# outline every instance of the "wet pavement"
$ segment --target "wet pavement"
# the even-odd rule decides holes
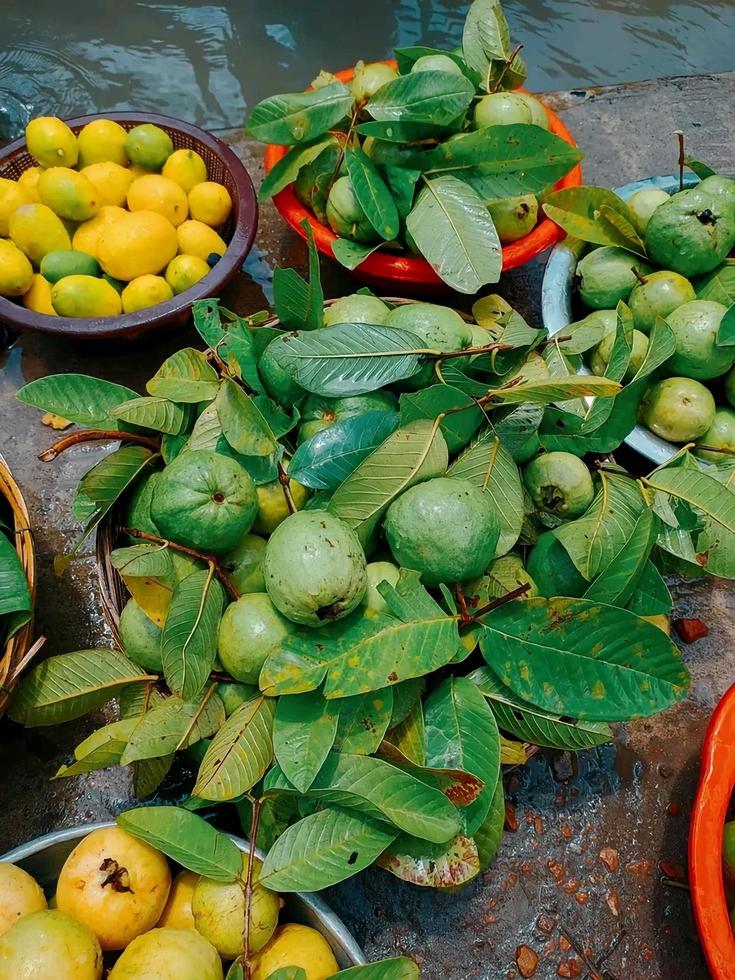
[[[710,636],[683,651],[694,678],[689,699],[656,719],[628,725],[614,744],[574,757],[543,753],[507,778],[508,832],[493,868],[457,894],[436,894],[404,884],[382,871],[369,871],[326,895],[372,958],[404,952],[418,959],[427,980],[514,980],[518,947],[528,963],[538,956],[536,978],[587,976],[588,970],[579,953],[617,980],[698,980],[707,976],[692,921],[687,891],[675,880],[684,873],[688,819],[696,781],[699,747],[713,705],[735,677],[735,651],[729,643],[735,606],[733,591],[724,584],[700,582],[675,587],[676,615],[694,615],[708,623]],[[196,339],[184,330],[127,346],[93,346],[28,335],[0,357],[0,447],[23,488],[35,528],[39,559],[38,632],[46,635],[49,655],[111,642],[100,609],[91,547],[61,579],[53,574],[52,557],[70,545],[77,531],[68,507],[77,479],[103,455],[99,447],[77,446],[49,465],[37,461],[37,454],[55,440],[52,431],[41,426],[39,412],[15,402],[14,393],[24,382],[57,371],[90,373],[139,389],[169,353]],[[674,129],[688,133],[690,153],[722,170],[732,169],[732,134],[735,117],[735,73],[551,94],[549,99],[587,152],[584,176],[589,183],[618,184],[675,168]],[[0,852],[54,828],[105,818],[132,803],[127,773],[117,768],[68,781],[47,781],[95,724],[92,720],[25,732],[6,720],[0,724],[3,818],[0,822]],[[305,247],[267,205],[247,268],[222,301],[243,314],[267,306],[274,264],[305,267]],[[504,276],[499,290],[531,320],[539,322],[541,262]],[[261,151],[234,132],[227,136],[256,179],[261,177]],[[322,266],[326,296],[353,290],[353,279],[330,263]],[[186,773],[165,788],[174,797],[186,788]]]

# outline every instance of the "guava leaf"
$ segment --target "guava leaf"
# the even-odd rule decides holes
[[[141,799],[151,796],[156,792],[168,774],[174,762],[174,754],[161,758],[142,760],[133,764],[133,788],[135,797]]]
[[[464,770],[443,768],[417,764],[391,741],[384,740],[380,747],[378,755],[427,785],[442,792],[456,807],[466,807],[477,800],[484,788],[484,783],[480,778]]]
[[[217,646],[217,633],[225,602],[224,591],[219,581],[210,570],[203,569],[191,573],[174,587],[170,606],[161,637],[161,651],[164,675],[171,691],[186,701],[196,700],[206,683],[214,664]]]
[[[405,957],[397,957],[380,961],[363,966],[357,966],[346,969],[335,975],[342,980],[419,980],[419,968],[413,960]]]
[[[404,167],[385,165],[382,169],[386,182],[392,194],[401,219],[405,220],[412,207],[417,183],[421,174],[419,170],[411,169]]]
[[[118,815],[117,822],[122,829],[161,851],[178,864],[194,873],[219,882],[233,882],[243,873],[242,852],[228,836],[210,825],[207,821],[197,815],[177,806],[153,806],[130,809]]]
[[[448,125],[438,125],[428,122],[401,122],[393,120],[379,121],[375,120],[362,123],[354,129],[364,137],[372,137],[394,143],[411,143],[434,138],[438,138],[447,133]]]
[[[498,780],[494,795],[486,818],[482,825],[474,832],[473,839],[477,847],[481,871],[485,870],[491,863],[499,850],[502,841],[505,817],[505,801],[502,780]]]
[[[201,764],[192,795],[216,802],[229,801],[250,790],[265,773],[273,758],[272,731],[275,705],[272,699],[260,695],[242,704],[227,720],[212,740]]]
[[[219,378],[216,371],[209,363],[203,353],[192,348],[182,348],[166,359],[153,377],[146,385],[146,389],[150,395],[181,403],[194,403],[210,401],[216,396],[219,386]]]
[[[353,110],[354,99],[349,88],[337,81],[311,92],[276,95],[263,100],[254,107],[247,121],[245,130],[248,135],[262,142],[284,145],[302,144],[310,141],[331,129]]]
[[[266,980],[308,980],[307,975],[303,969],[299,967],[289,967],[280,968],[267,976]],[[243,980],[243,977],[229,977],[229,970],[225,980]],[[242,969],[241,964],[237,964]]]
[[[273,747],[276,760],[287,779],[303,794],[308,790],[332,748],[335,740],[339,715],[339,704],[325,700],[320,690],[302,694],[278,698],[273,725]]]
[[[132,546],[114,549],[110,555],[111,564],[124,576],[145,577],[161,579],[165,581],[172,581],[174,577],[173,563],[171,557],[171,552],[167,545],[142,543]]]
[[[728,308],[723,316],[718,328],[716,342],[718,346],[735,346],[735,304],[731,304]]]
[[[286,155],[277,162],[264,178],[258,193],[259,202],[265,202],[296,180],[301,169],[316,159],[325,148],[335,142],[332,136],[322,138],[318,138],[310,145],[298,145],[289,150]]]
[[[501,418],[496,419],[493,415],[493,427],[495,432],[512,456],[537,432],[544,414],[543,406],[529,403],[519,405],[511,410]]]
[[[552,338],[555,348],[566,356],[584,353],[597,345],[603,338],[607,331],[605,325],[599,321],[587,322],[587,316],[583,319],[569,324],[560,331],[563,337],[569,339],[560,339],[556,336]]]
[[[656,566],[649,560],[644,566],[642,574],[638,580],[636,588],[627,606],[630,611],[637,615],[642,616],[664,615],[670,613],[673,606],[673,601],[667,585]]]
[[[621,385],[606,378],[589,375],[590,376],[574,376],[561,381],[552,378],[547,381],[529,382],[516,385],[512,387],[494,389],[491,394],[494,401],[506,404],[520,404],[526,402],[544,405],[567,399],[591,396],[614,396],[621,390]]]
[[[726,261],[712,272],[695,280],[695,288],[698,299],[703,300],[715,301],[728,308],[735,302],[735,262]]]
[[[191,406],[187,404],[179,404],[163,398],[142,396],[134,398],[119,404],[111,411],[115,418],[129,424],[173,435],[178,435],[184,432],[189,426],[192,417]]]
[[[597,429],[586,434],[581,431],[586,420],[578,415],[552,407],[546,409],[539,433],[539,438],[543,447],[548,451],[568,451],[582,458],[587,452],[606,453],[613,452],[636,425],[638,404],[645,388],[645,381],[640,381],[625,386],[615,398],[610,415]]]
[[[275,311],[284,328],[298,330],[313,330],[322,326],[324,313],[324,296],[321,283],[319,259],[311,226],[305,221],[301,223],[306,235],[309,267],[309,277],[307,282],[293,268],[274,268],[273,290]]]
[[[445,415],[440,421],[440,428],[446,441],[450,455],[455,453],[467,445],[484,420],[484,416],[474,399],[460,390],[449,385],[432,385],[419,391],[404,393],[400,396],[401,422],[404,426],[417,418],[435,419],[440,415]]]
[[[419,677],[400,682],[392,687],[393,697],[393,708],[389,727],[393,728],[401,723],[421,700],[426,684],[425,678]]]
[[[238,385],[229,378],[225,378],[222,382],[216,401],[217,412],[222,431],[227,442],[236,452],[246,456],[269,457],[276,451],[276,439],[268,424],[252,398]]]
[[[425,726],[422,702],[418,701],[404,718],[396,726],[392,727],[386,738],[388,744],[395,747],[406,759],[418,766],[424,767],[427,763],[426,752]]]
[[[150,709],[140,718],[135,729],[131,734],[121,760],[123,765],[140,760],[163,757],[189,746],[216,733],[225,722],[225,708],[217,693],[205,697],[198,702],[186,702],[176,695],[172,695]]]
[[[648,716],[669,706],[683,697],[690,683],[689,675],[674,644],[660,629],[626,610],[588,600],[557,597],[549,600],[538,598],[508,602],[484,616],[480,647],[487,662],[503,683],[521,698],[549,712],[591,721],[624,721]]]
[[[363,150],[358,148],[348,148],[345,154],[345,161],[356,199],[374,230],[386,241],[394,240],[398,236],[400,229],[400,221],[397,209],[389,190],[375,165]]]
[[[465,76],[453,73],[438,71],[427,71],[402,76],[382,86],[370,99],[366,107],[369,114],[377,121],[430,123],[439,126],[450,124],[467,110],[474,95],[474,86]]]
[[[335,259],[344,267],[351,271],[355,269],[371,255],[378,250],[385,244],[382,240],[368,245],[343,238],[337,238],[332,244],[332,253]]]
[[[55,779],[72,777],[89,772],[101,770],[119,765],[128,740],[137,723],[137,719],[131,718],[114,722],[96,730],[74,749],[74,761],[68,765],[62,765],[52,778]]]
[[[645,249],[636,229],[636,216],[619,196],[607,188],[587,186],[565,188],[546,194],[543,209],[548,217],[570,235],[583,241],[603,246],[617,246],[645,255]],[[635,264],[635,258],[631,256],[631,265]]]
[[[334,746],[341,753],[357,755],[371,755],[377,751],[389,725],[393,706],[393,688],[390,687],[344,699],[338,702],[339,718]]]
[[[186,448],[192,450],[202,450],[217,451],[218,444],[223,437],[222,428],[219,418],[217,400],[207,405],[197,419],[186,442]]]
[[[128,590],[146,616],[160,628],[164,625],[170,606],[173,589],[173,585],[147,577],[142,577],[122,575],[124,582]]]
[[[266,332],[265,330],[253,331],[248,326],[260,320],[261,314],[255,314],[246,320],[220,307],[217,299],[196,300],[192,305],[192,311],[195,328],[209,348],[217,348],[219,355],[236,375],[242,378],[252,390],[261,393],[265,392],[257,371],[258,353],[256,349],[255,336]],[[266,318],[270,317],[270,312],[265,312]]]
[[[630,534],[610,562],[604,566],[599,574],[586,590],[583,597],[618,606],[628,606],[646,566],[656,538],[658,522],[651,508],[645,508],[639,514]]]
[[[0,616],[5,617],[4,622],[3,642],[9,638],[31,619],[33,607],[28,583],[17,552],[0,527]]]
[[[402,880],[421,886],[439,889],[450,889],[467,883],[480,873],[480,863],[477,847],[473,839],[465,835],[459,835],[446,844],[429,844],[425,841],[402,833],[378,859],[378,865]]]
[[[165,465],[169,465],[183,450],[187,443],[188,438],[187,434],[174,435],[163,434],[161,441],[161,455]]]
[[[80,374],[71,373],[47,376],[26,384],[17,393],[18,399],[45,412],[51,412],[77,424],[89,427],[116,430],[120,426],[112,411],[126,400],[138,398],[138,394],[131,389],[111,382]]]
[[[398,834],[394,829],[355,813],[350,813],[334,808],[325,808],[300,820],[285,831],[274,844],[267,856],[262,867],[259,880],[266,887],[279,892],[315,891],[335,884],[359,872],[373,863]]]
[[[662,317],[657,317],[649,335],[648,348],[643,362],[630,383],[635,383],[649,376],[670,358],[676,350],[676,340],[673,332],[666,321]]]
[[[499,0],[474,0],[468,11],[463,28],[462,48],[465,60],[479,75],[484,75],[492,61],[506,59],[510,53],[508,49],[509,33]]]
[[[615,336],[608,361],[605,367],[604,377],[616,382],[622,382],[629,365],[632,351],[634,327],[633,315],[628,306],[622,301],[617,304]],[[585,409],[583,421],[580,430],[583,435],[595,431],[610,418],[615,402],[615,398],[602,398],[598,397],[592,403],[589,409]]]
[[[472,398],[481,398],[488,393],[488,382],[479,382],[463,373],[453,360],[438,360],[434,365],[434,371],[440,383],[456,388]]]
[[[409,74],[414,63],[421,57],[440,54],[451,59],[476,86],[481,80],[479,73],[469,66],[461,53],[432,47],[424,45],[413,45],[405,47],[395,48],[393,52],[397,62],[399,73],[403,75]]]

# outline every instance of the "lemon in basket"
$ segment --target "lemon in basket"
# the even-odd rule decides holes
[[[121,280],[130,281],[142,275],[159,273],[171,260],[178,250],[176,230],[170,222],[157,212],[144,210],[126,214],[109,224],[101,233],[97,243],[97,257],[104,271],[109,275]]]
[[[71,243],[69,234],[61,219],[47,206],[43,204],[31,203],[20,206],[11,214],[9,222],[9,233],[11,239],[33,264],[38,266],[45,255],[53,251],[71,249]]]
[[[189,219],[176,228],[180,252],[189,255],[193,255],[207,261],[210,255],[215,254],[220,256],[224,255],[227,248],[226,244],[216,231],[200,221]]]
[[[186,195],[182,188],[172,180],[161,175],[155,174],[149,174],[137,178],[131,183],[127,195],[127,202],[130,212],[144,210],[157,212],[167,219],[174,226],[181,224],[188,216],[188,203]]]
[[[7,237],[9,232],[9,219],[12,213],[23,204],[31,203],[32,199],[31,195],[15,181],[0,177],[0,237]]]
[[[48,168],[58,166],[74,167],[77,162],[79,152],[77,138],[67,124],[55,117],[39,117],[30,121],[26,128],[25,135],[28,151],[40,166]]]
[[[99,239],[103,231],[107,229],[112,223],[120,219],[124,219],[129,215],[123,208],[111,205],[103,205],[95,217],[79,225],[73,235],[73,248],[96,257]]]
[[[192,218],[212,227],[218,226],[224,223],[228,218],[232,208],[232,199],[227,189],[221,184],[211,181],[205,181],[196,185],[189,193],[188,201],[190,214]]]
[[[135,176],[129,169],[111,161],[99,161],[86,166],[80,173],[92,183],[96,190],[99,197],[100,205],[125,207],[128,190]]]
[[[150,274],[146,274],[135,278],[125,286],[122,292],[122,307],[124,313],[133,313],[170,300],[173,296],[172,288],[163,277]]]
[[[194,186],[207,180],[207,170],[206,165],[199,153],[191,149],[180,149],[174,151],[168,158],[162,168],[162,175],[174,181],[188,194]]]
[[[122,311],[121,297],[113,287],[103,279],[88,275],[69,275],[62,279],[52,287],[51,298],[54,309],[59,316],[74,317],[107,317],[119,315]]]
[[[132,163],[148,170],[159,170],[173,151],[173,143],[170,136],[161,128],[153,124],[143,124],[133,128],[128,132],[125,143],[125,150]]]
[[[168,265],[165,274],[165,279],[173,293],[177,295],[185,291],[202,279],[209,273],[210,267],[204,259],[194,255],[178,254]]]
[[[22,301],[25,308],[33,312],[51,316],[57,316],[52,304],[51,295],[52,285],[39,273],[34,273],[30,286],[26,293],[22,296]]]
[[[78,136],[79,160],[80,167],[85,168],[91,164],[111,162],[124,167],[128,162],[128,156],[125,147],[127,136],[125,129],[113,120],[105,119],[97,119],[87,124],[80,132]]]

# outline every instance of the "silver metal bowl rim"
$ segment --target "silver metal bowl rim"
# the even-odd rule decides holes
[[[304,893],[291,893],[284,896],[287,902],[291,901],[296,905],[303,904],[310,914],[310,918],[319,928],[330,943],[338,960],[342,958],[341,968],[368,964],[363,951],[338,915],[317,895]],[[36,838],[9,851],[0,857],[0,861],[13,864],[21,863],[53,846],[78,841],[93,831],[117,826],[115,821],[101,821],[57,830]],[[236,835],[228,834],[230,838],[243,853],[250,853],[251,849],[249,843]],[[255,851],[257,857],[263,861],[265,854],[257,847]]]
[[[544,274],[542,285],[542,322],[551,337],[566,328],[573,318],[573,278],[579,258],[585,245],[577,240],[568,238],[557,245],[551,252]],[[658,466],[667,462],[679,451],[679,447],[657,436],[641,425],[636,425],[625,439],[625,443]],[[629,183],[615,189],[616,193],[625,200],[638,191],[656,188],[672,193],[679,190],[679,175],[654,176]],[[684,174],[684,187],[696,185],[700,179],[693,174]],[[579,373],[590,374],[589,369],[583,366]]]

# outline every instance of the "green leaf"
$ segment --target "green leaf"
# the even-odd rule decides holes
[[[267,980],[308,980],[307,975],[303,969],[299,967],[283,967],[268,975]]]
[[[583,241],[603,246],[618,246],[645,256],[645,249],[636,229],[636,217],[626,203],[612,191],[606,188],[585,185],[552,191],[546,195],[543,209],[548,217],[570,235]],[[631,256],[631,266],[637,260]]]
[[[244,969],[241,960],[234,960],[230,965],[225,976],[225,980],[245,980]],[[271,980],[270,976],[267,980]],[[300,978],[296,978],[296,980],[300,980]]]
[[[213,667],[217,646],[217,633],[225,602],[224,591],[219,581],[210,570],[201,569],[192,573],[175,585],[168,613],[161,637],[161,651],[164,675],[172,692],[180,695],[184,701],[194,701],[203,689]]]
[[[263,315],[270,317],[270,312],[252,314],[250,318],[244,319],[220,307],[217,299],[196,300],[192,305],[194,324],[201,337],[210,348],[216,348],[220,356],[227,364],[230,370],[245,381],[251,389],[261,393],[265,392],[257,371],[257,353],[255,338],[266,333],[271,328],[262,328],[258,331],[251,330],[251,324],[260,323]],[[221,322],[224,315],[226,322]]]
[[[522,699],[552,713],[595,721],[623,721],[651,715],[681,699],[689,686],[689,675],[673,642],[657,627],[623,609],[586,600],[557,597],[549,600],[538,598],[509,602],[484,616],[480,646],[484,657],[503,683]]]
[[[716,341],[718,346],[735,346],[735,304],[731,304],[726,311],[721,320],[718,329]]]
[[[427,71],[402,76],[382,86],[370,99],[366,107],[369,114],[377,121],[430,123],[439,126],[445,126],[467,111],[474,94],[474,86],[465,76],[453,73],[438,71]]]
[[[250,790],[266,771],[273,757],[272,736],[273,718],[275,707],[273,700],[262,696],[258,696],[242,704],[227,720],[212,740],[201,764],[192,795],[217,802],[231,800]]]
[[[313,240],[313,233],[310,226],[306,225],[309,254],[309,281],[304,280],[294,269],[275,267],[273,275],[273,286],[275,311],[284,328],[297,330],[312,330],[321,327],[323,322],[324,298],[319,271],[319,259]]]
[[[418,980],[420,974],[418,965],[412,960],[405,957],[397,957],[383,960],[363,966],[356,966],[341,971],[334,976],[344,980]]]
[[[645,388],[645,380],[625,386],[615,398],[610,415],[605,422],[592,432],[585,434],[581,431],[585,423],[585,418],[552,407],[546,409],[539,433],[540,442],[547,451],[567,451],[581,457],[589,452],[609,453],[615,450],[636,425],[638,404]]]
[[[331,129],[353,110],[354,99],[348,87],[338,81],[310,92],[276,95],[262,101],[253,108],[246,125],[246,134],[262,142],[290,145],[307,143]]]
[[[139,760],[164,757],[215,734],[225,722],[225,710],[221,699],[215,694],[202,699],[199,703],[186,702],[176,695],[172,695],[146,712],[139,720],[135,729],[131,734],[121,760],[123,765]]]
[[[276,451],[276,440],[266,420],[251,397],[238,385],[229,378],[224,378],[216,400],[217,412],[222,431],[229,445],[237,452],[247,456],[268,457]]]
[[[334,490],[353,472],[356,467],[391,435],[398,427],[401,418],[396,412],[371,411],[337,421],[299,445],[289,464],[289,471],[291,478],[315,490]]]
[[[497,420],[493,416],[493,425],[495,432],[515,460],[516,454],[538,431],[544,412],[543,406],[530,403],[519,405]]]
[[[440,278],[459,293],[474,294],[485,284],[499,281],[502,264],[502,250],[496,229],[484,201],[474,189],[454,176],[446,174],[426,181],[405,223],[418,248]],[[416,77],[427,74],[419,73]]]
[[[647,616],[668,614],[672,610],[673,602],[665,581],[656,567],[652,562],[648,561],[645,565],[642,573],[637,583],[636,589],[627,607],[633,613],[640,616]]]
[[[117,651],[102,649],[89,649],[47,658],[22,679],[13,694],[8,713],[13,720],[28,727],[55,725],[81,716],[111,699],[125,685],[150,679],[146,673]]]
[[[44,412],[50,412],[77,424],[89,427],[116,430],[118,426],[113,410],[125,400],[138,398],[137,393],[131,389],[114,383],[80,374],[69,373],[42,377],[23,386],[16,394],[20,401],[33,406]]]
[[[400,879],[415,885],[440,889],[449,889],[466,884],[480,873],[480,863],[477,847],[473,839],[465,835],[459,835],[446,844],[432,844],[402,833],[378,859],[378,864]]]
[[[194,873],[219,882],[232,882],[238,879],[243,870],[242,855],[236,844],[225,834],[212,827],[207,821],[195,814],[176,806],[153,806],[128,810],[117,817],[117,824],[127,832],[160,850],[178,864]]]
[[[417,392],[403,393],[400,397],[401,421],[403,426],[418,418],[435,419],[440,415],[447,413],[440,421],[440,428],[446,441],[450,455],[455,453],[467,445],[475,432],[483,424],[484,416],[474,399],[460,390],[449,385],[432,385]]]
[[[386,182],[392,194],[401,219],[405,220],[412,207],[417,183],[420,176],[420,171],[397,166],[385,165],[382,169]]]
[[[545,405],[570,398],[608,396],[616,395],[621,389],[621,385],[606,378],[589,375],[570,377],[562,381],[551,379],[547,381],[531,382],[516,385],[512,387],[495,389],[492,394],[494,400],[506,404],[520,404],[526,402]]]
[[[502,780],[499,780],[486,818],[482,825],[476,830],[473,836],[477,848],[481,871],[485,870],[491,863],[495,857],[502,842],[505,817],[505,804]]]
[[[33,612],[33,606],[27,581],[17,552],[10,541],[5,536],[0,527],[0,616],[7,617],[3,624],[4,628],[3,643],[29,621]]]
[[[110,554],[110,560],[113,566],[124,576],[155,578],[167,581],[172,581],[174,577],[174,569],[169,547],[165,545],[143,543],[132,546],[114,549]]]
[[[651,509],[646,507],[638,516],[630,534],[611,561],[603,567],[600,573],[585,591],[584,598],[619,606],[628,606],[646,566],[656,537],[657,521]]]
[[[323,809],[301,820],[287,829],[275,843],[264,861],[259,880],[267,888],[280,892],[315,891],[336,884],[368,867],[396,837],[396,831],[386,825],[368,819],[358,814],[349,814],[339,809]]]
[[[375,165],[361,148],[348,148],[345,155],[345,161],[356,199],[374,230],[386,241],[391,241],[398,236],[400,229],[400,221],[397,209],[389,190]]]
[[[414,707],[420,703],[426,684],[425,678],[420,677],[397,683],[392,687],[393,697],[393,709],[389,727],[393,728],[405,720]]]
[[[690,156],[685,156],[684,161],[684,165],[690,169],[702,180],[710,176],[714,176],[716,172],[708,165]]]
[[[95,731],[78,745],[74,751],[75,761],[68,765],[62,765],[52,778],[66,778],[119,765],[128,740],[137,723],[137,719],[130,718],[111,723]]]
[[[273,747],[276,760],[287,778],[300,792],[305,793],[313,782],[334,744],[339,716],[339,705],[326,700],[320,690],[278,699],[273,726]]]
[[[145,386],[150,395],[181,403],[195,403],[209,401],[216,396],[219,386],[219,376],[201,352],[192,348],[183,348],[167,358],[153,377]]]
[[[371,255],[382,247],[385,243],[381,241],[367,245],[344,238],[337,238],[332,244],[332,252],[336,260],[343,266],[351,271],[355,269]]]
[[[191,411],[189,405],[175,403],[166,399],[155,397],[136,397],[130,400],[120,403],[111,411],[115,418],[129,424],[172,435],[179,435],[187,429],[191,420]]]
[[[388,744],[395,747],[404,757],[417,766],[425,767],[427,763],[426,752],[425,726],[422,702],[418,701],[404,718],[388,733],[387,740]]]
[[[356,126],[354,130],[364,137],[372,137],[394,143],[411,143],[434,138],[439,138],[447,132],[447,125],[438,125],[426,122],[400,122],[392,120],[386,121],[369,121]]]
[[[374,754],[378,749],[390,722],[393,707],[394,689],[389,687],[372,692],[344,699],[339,702],[339,721],[334,745],[336,749],[344,754],[369,755]]]
[[[735,263],[726,261],[712,272],[702,277],[698,277],[695,283],[697,298],[701,300],[715,301],[726,307],[730,307],[735,301]]]
[[[277,162],[264,178],[258,193],[259,202],[265,202],[296,180],[301,169],[316,159],[325,148],[334,142],[333,137],[326,137],[317,140],[309,146],[298,145],[293,148],[282,158]]]
[[[605,722],[576,721],[538,708],[516,696],[511,689],[503,685],[495,673],[488,667],[480,667],[469,675],[469,680],[476,684],[483,696],[489,699],[491,708],[501,729],[524,741],[537,745],[561,750],[576,751],[594,747],[613,740],[613,732]]]
[[[650,333],[648,347],[643,361],[631,383],[635,383],[650,375],[667,361],[672,356],[676,349],[676,340],[673,332],[666,321],[662,317],[657,317]]]

